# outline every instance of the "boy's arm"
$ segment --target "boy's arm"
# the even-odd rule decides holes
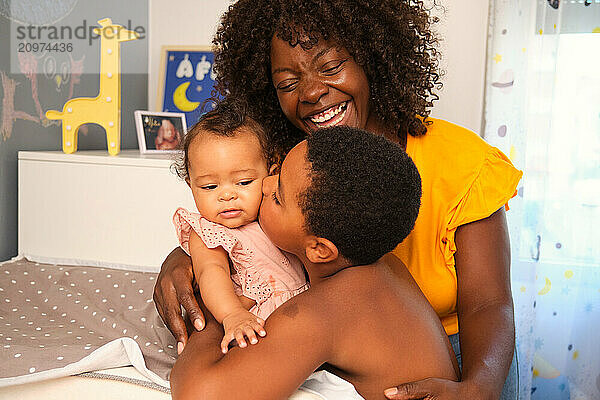
[[[291,299],[275,311],[267,321],[269,335],[261,340],[259,344],[245,349],[235,348],[225,355],[221,354],[216,345],[224,333],[214,318],[201,306],[206,316],[206,329],[203,333],[194,332],[190,337],[188,344],[174,366],[170,378],[173,400],[202,399],[231,399],[244,398],[287,399],[302,383],[308,376],[329,358],[334,334],[331,328],[337,325],[319,313],[318,308],[307,303],[310,298],[303,293]]]
[[[207,308],[220,324],[224,318],[233,312],[241,310],[246,310],[242,305],[238,297],[235,293],[230,276],[228,255],[224,249],[220,247],[209,249],[193,229],[189,239],[189,248],[192,259],[194,275],[199,287],[202,298]]]

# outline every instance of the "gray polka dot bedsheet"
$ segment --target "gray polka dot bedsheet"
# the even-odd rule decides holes
[[[70,375],[107,368],[132,365],[154,382],[162,386],[168,386],[168,377],[176,357],[176,341],[164,325],[156,311],[152,298],[153,288],[157,274],[96,267],[57,265],[32,262],[22,258],[0,264],[0,339],[2,359],[0,366],[0,386],[24,383]]]

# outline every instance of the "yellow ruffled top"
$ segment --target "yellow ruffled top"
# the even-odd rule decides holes
[[[442,120],[430,119],[433,123],[428,128],[426,135],[417,137],[408,136],[406,150],[415,163],[421,175],[422,183],[422,195],[420,212],[413,231],[392,253],[402,260],[441,319],[448,335],[458,333],[457,304],[457,285],[454,255],[456,248],[454,236],[458,226],[488,217],[509,201],[516,193],[516,186],[523,175],[500,150],[488,144],[476,134],[466,129]]]

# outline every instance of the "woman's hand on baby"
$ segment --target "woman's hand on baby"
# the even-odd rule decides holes
[[[162,266],[154,288],[153,298],[158,312],[160,316],[177,341],[177,350],[179,355],[187,342],[188,336],[184,320],[181,314],[181,305],[185,308],[196,330],[200,330],[204,328],[204,316],[195,298],[193,286],[193,273],[191,259],[178,247],[169,254]]]
[[[256,344],[258,340],[256,333],[262,337],[266,336],[266,332],[263,327],[265,323],[263,319],[257,317],[250,312],[244,309],[240,309],[228,315],[223,319],[224,335],[221,345],[221,349],[223,353],[227,353],[229,344],[234,338],[237,342],[239,347],[243,348],[247,346],[246,337],[251,344]]]

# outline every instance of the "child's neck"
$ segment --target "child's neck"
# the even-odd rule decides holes
[[[313,263],[304,255],[298,256],[307,270],[311,287],[333,276],[344,269],[354,266],[352,264],[340,256],[335,261],[320,263]]]

